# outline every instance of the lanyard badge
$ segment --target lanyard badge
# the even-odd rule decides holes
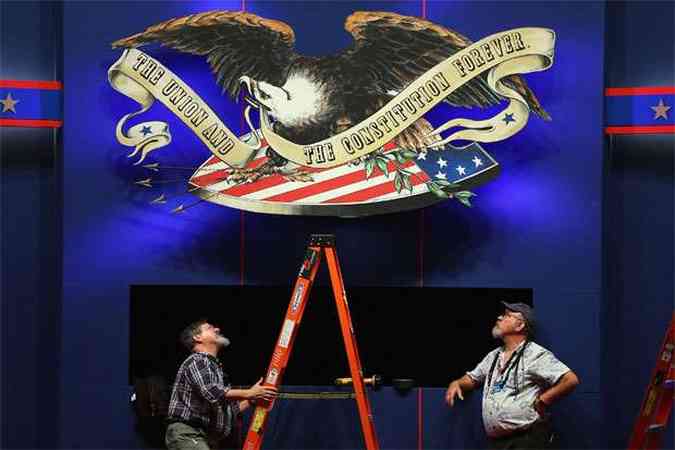
[[[493,384],[492,389],[492,394],[500,392],[504,389],[506,382],[506,380],[501,380],[503,381],[498,381]]]

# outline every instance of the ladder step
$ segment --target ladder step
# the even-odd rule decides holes
[[[675,397],[675,351],[675,311],[673,311],[672,317],[665,334],[663,342],[659,351],[656,363],[651,376],[638,418],[635,422],[628,446],[629,450],[646,449],[656,449],[656,442],[649,443],[650,440],[655,440],[665,431],[673,408],[673,401]]]
[[[358,413],[367,450],[380,450],[369,401],[364,386],[363,372],[359,356],[341,272],[335,248],[335,235],[312,235],[300,269],[284,320],[265,378],[266,385],[278,387],[289,359],[308,299],[322,256],[324,256],[327,263],[342,335],[354,390],[339,392],[279,392],[279,398],[298,399],[356,399]],[[256,406],[243,446],[244,450],[261,450],[266,423],[273,405],[273,401],[266,404],[260,404]],[[372,381],[373,386],[378,383],[373,376]]]
[[[664,424],[651,424],[647,429],[648,432],[655,432],[660,431],[664,429],[666,425]]]
[[[352,392],[280,392],[278,397],[282,399],[316,400],[319,399],[323,400],[338,399],[352,399],[356,398],[356,394]]]

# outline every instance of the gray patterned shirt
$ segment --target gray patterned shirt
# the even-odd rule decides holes
[[[495,438],[507,435],[517,430],[526,428],[538,421],[548,419],[539,415],[533,405],[539,395],[559,380],[570,369],[556,358],[552,352],[533,342],[529,341],[520,345],[514,352],[510,362],[503,360],[504,346],[494,349],[471,371],[466,373],[476,383],[483,386],[482,409],[484,427],[488,436]],[[522,356],[516,368],[517,353],[522,351]],[[492,376],[488,373],[493,366]],[[486,386],[489,380],[490,386]]]

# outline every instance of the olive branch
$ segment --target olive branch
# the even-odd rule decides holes
[[[384,154],[383,148],[371,153],[363,158],[366,175],[366,179],[370,179],[376,167],[380,171],[388,178],[390,172],[388,166],[389,161],[394,163],[394,186],[398,194],[405,189],[413,193],[411,178],[416,175],[402,167],[403,164],[417,159],[418,155],[416,151],[405,149],[401,149]],[[457,185],[446,180],[438,179],[431,181],[424,182],[429,190],[438,197],[446,199],[455,198],[467,207],[472,207],[470,198],[477,195],[470,191],[465,191],[449,192],[450,188]]]

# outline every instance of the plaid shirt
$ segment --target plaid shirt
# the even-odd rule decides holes
[[[235,419],[239,413],[238,401],[225,399],[226,392],[231,388],[229,381],[226,385],[221,363],[218,359],[207,353],[193,353],[183,362],[178,371],[172,393],[167,417],[169,421],[178,421],[202,428],[210,434],[225,436],[230,434]]]

